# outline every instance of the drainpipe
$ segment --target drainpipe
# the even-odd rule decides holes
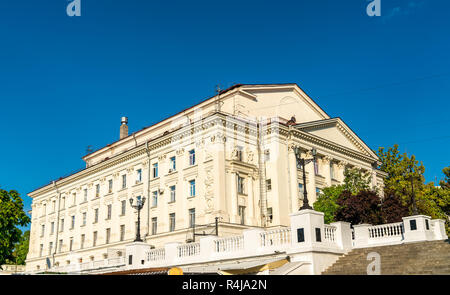
[[[146,148],[146,152],[148,157],[148,172],[147,191],[147,222],[146,233],[145,237],[149,236],[150,230],[149,232],[150,220],[150,200],[151,202],[150,195],[150,181],[151,169],[150,164],[151,166],[150,151],[149,144],[150,140],[147,140],[145,148]]]
[[[53,181],[53,184],[55,188],[55,190],[58,195],[58,202],[57,215],[56,226],[55,231],[56,229],[55,240],[55,247],[52,256],[52,266],[56,265],[55,264],[55,255],[57,251],[58,245],[59,228],[60,210],[60,206],[61,194],[59,191],[55,181]]]
[[[261,120],[258,120],[257,125],[257,142],[258,154],[259,158],[258,160],[259,168],[260,192],[261,226],[265,228],[267,225],[267,193],[266,189],[267,189],[265,181],[266,181],[266,177],[264,152],[261,147],[264,135],[261,133],[263,132],[261,124]]]

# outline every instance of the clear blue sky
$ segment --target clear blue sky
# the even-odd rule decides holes
[[[26,210],[30,209],[31,199],[25,195],[38,187],[85,165],[81,158],[90,144],[96,149],[117,140],[121,116],[128,116],[131,133],[152,124],[214,94],[216,83],[226,87],[236,83],[297,83],[332,117],[339,116],[373,149],[398,143],[402,152],[414,153],[425,165],[427,182],[442,178],[441,168],[450,165],[449,97],[450,89],[450,1],[382,0],[382,16],[369,18],[366,13],[367,0],[275,1],[153,1],[131,0],[82,0],[82,16],[69,18],[66,14],[67,0],[0,0],[0,93],[2,126],[0,136],[0,188],[8,190],[15,189],[24,197]]]

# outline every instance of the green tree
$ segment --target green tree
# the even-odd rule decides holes
[[[335,220],[348,222],[354,225],[363,223],[376,224],[382,223],[381,210],[381,200],[376,192],[368,190],[360,190],[357,194],[353,194],[349,191],[344,191],[337,200],[339,207],[335,215]]]
[[[357,168],[347,168],[344,172],[344,176],[343,189],[349,192],[353,195],[357,194],[363,190],[371,190],[370,172],[366,171],[365,172]]]
[[[7,260],[14,261],[13,251],[17,243],[20,242],[22,235],[22,231],[16,226],[25,226],[29,224],[30,218],[25,213],[23,209],[23,202],[18,192],[14,190],[8,191],[0,189],[0,265],[5,263]]]
[[[342,185],[334,185],[329,187],[324,188],[314,204],[313,203],[314,210],[324,213],[324,222],[328,224],[335,221],[334,216],[339,207],[337,203],[337,200],[344,190]]]
[[[26,257],[28,253],[29,245],[30,231],[28,230],[26,231],[25,231],[21,237],[19,242],[17,243],[13,252],[13,257],[14,261],[11,261],[15,264],[20,265],[24,265],[25,263]]]

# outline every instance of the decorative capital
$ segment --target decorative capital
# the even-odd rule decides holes
[[[184,148],[181,148],[177,150],[176,153],[179,157],[180,156],[183,155],[185,151]]]
[[[338,164],[339,168],[345,168],[348,164],[348,162],[346,161],[339,161]]]
[[[326,155],[322,157],[322,162],[325,164],[329,164],[331,162],[332,158],[331,156],[327,155]]]

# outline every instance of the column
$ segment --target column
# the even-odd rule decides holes
[[[247,180],[248,184],[247,185],[248,188],[247,195],[248,193],[247,200],[246,224],[251,225],[255,225],[254,222],[255,218],[254,217],[254,211],[255,207],[254,200],[254,195],[253,186],[254,184],[253,179],[253,175],[250,175]]]
[[[311,162],[305,165],[305,170],[307,173],[307,177],[306,175],[307,181],[306,185],[307,189],[307,195],[310,207],[311,205],[311,208],[316,200],[316,190],[315,177],[314,164],[311,160]],[[305,159],[311,159],[312,155],[310,151],[308,151],[305,156]]]
[[[331,181],[330,164],[332,159],[330,156],[327,155],[321,158],[323,175],[321,175],[325,177],[325,179],[326,186],[331,186]]]
[[[231,181],[230,189],[231,201],[230,220],[231,223],[237,223],[236,216],[238,215],[237,208],[237,173],[233,172],[230,173]]]
[[[295,153],[293,148],[295,147],[290,145],[288,148],[288,158],[289,180],[290,188],[289,188],[292,207],[292,212],[289,213],[292,213],[298,211],[300,206],[299,203],[299,195],[298,178],[298,172]],[[303,198],[303,196],[300,197],[301,198]]]

